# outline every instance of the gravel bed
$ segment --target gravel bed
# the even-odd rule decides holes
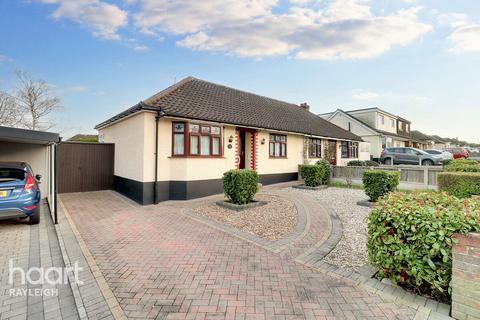
[[[366,246],[367,236],[367,219],[371,209],[357,205],[357,201],[368,199],[363,190],[330,187],[328,189],[316,191],[303,191],[307,192],[322,204],[328,205],[331,209],[335,210],[343,225],[343,235],[336,248],[325,257],[324,261],[328,263],[354,271],[358,271],[359,268],[367,263],[367,250]]]
[[[274,196],[261,194],[257,194],[255,200],[268,202],[268,204],[263,206],[244,210],[239,212],[221,207],[214,203],[209,203],[193,210],[193,212],[201,216],[209,218],[249,233],[254,234],[266,240],[275,241],[280,239],[286,236],[292,232],[297,223],[298,215],[295,205],[290,201]]]

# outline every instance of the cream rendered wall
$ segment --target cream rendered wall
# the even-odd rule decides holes
[[[44,145],[22,143],[0,142],[0,161],[10,161],[27,162],[32,168],[35,174],[43,175],[40,181],[40,189],[43,199],[47,194],[48,178],[47,174],[48,170],[47,166],[48,148]]]
[[[259,174],[264,174],[287,173],[298,172],[298,165],[303,163],[303,136],[297,135],[287,134],[287,158],[269,158],[269,137],[270,131],[263,131],[259,131],[257,140],[258,144],[257,170]],[[261,144],[262,139],[265,139],[265,144]]]
[[[355,134],[361,137],[365,136],[366,135],[372,135],[372,131],[359,124],[358,122],[352,120],[348,117],[340,113],[337,113],[334,117],[329,120],[331,122],[347,131],[349,130],[349,125],[348,125],[350,122],[350,131]]]
[[[370,143],[370,153],[374,159],[380,157],[382,150],[382,141],[381,136],[375,135],[371,135],[369,136],[362,136],[363,140]]]
[[[380,130],[396,134],[397,132],[397,126],[396,119],[387,115],[383,113],[378,113],[377,111],[377,129]],[[383,125],[381,122],[380,116],[383,115],[385,120]],[[393,127],[392,124],[392,119],[393,121]]]
[[[105,143],[115,143],[115,155],[114,159],[115,163],[114,174],[118,176],[139,181],[143,181],[144,175],[144,161],[145,135],[144,128],[147,118],[150,119],[151,113],[142,112],[99,130],[99,135]]]
[[[183,181],[216,179],[220,179],[225,171],[235,168],[235,141],[231,142],[232,148],[228,148],[229,143],[228,140],[231,135],[235,140],[235,127],[231,126],[224,126],[223,131],[223,149],[224,153],[222,158],[205,158],[183,157],[172,157],[172,123],[174,120],[167,118],[161,118],[159,124],[159,137],[158,174],[158,181]],[[145,159],[151,159],[151,161],[145,161],[145,181],[154,181],[154,140],[145,148],[146,152]],[[156,135],[154,125],[150,130],[152,138]],[[203,123],[200,121],[193,121],[196,123]],[[146,134],[150,137],[150,132]],[[154,122],[154,116],[152,121]]]

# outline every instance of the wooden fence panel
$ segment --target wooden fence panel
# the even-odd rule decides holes
[[[113,183],[114,161],[114,144],[81,143],[63,142],[58,147],[57,156],[58,162],[57,173],[58,185],[58,193],[82,192],[104,190],[112,189]]]

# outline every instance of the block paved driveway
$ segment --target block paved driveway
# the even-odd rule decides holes
[[[168,202],[155,206],[142,207],[131,203],[112,191],[62,195],[62,200],[126,315],[132,319],[335,319],[412,319],[414,310],[384,302],[376,296],[293,261],[292,250],[287,253],[275,253],[188,217],[181,212],[182,207],[195,205],[196,201]],[[311,229],[318,233],[318,227],[312,223]]]
[[[0,319],[70,319],[74,320],[79,318],[71,289],[68,283],[56,284],[33,284],[22,281],[22,276],[18,270],[13,273],[12,281],[10,284],[10,262],[13,268],[21,268],[25,273],[31,268],[49,268],[53,267],[63,268],[64,264],[52,219],[47,207],[45,203],[41,207],[41,220],[39,225],[29,225],[27,220],[13,219],[0,221]],[[31,278],[35,281],[39,279],[38,271],[31,272]],[[54,272],[49,278],[57,279]]]

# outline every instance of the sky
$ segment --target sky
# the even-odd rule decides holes
[[[378,107],[412,121],[412,130],[480,143],[480,1],[476,0],[229,0],[111,0],[0,0],[0,90],[14,90],[14,71],[20,69],[29,72],[32,77],[45,80],[62,100],[63,110],[51,117],[57,125],[52,129],[67,137],[80,133],[94,133],[95,125],[189,75],[190,76],[298,104],[306,101],[314,113],[324,113],[341,108],[345,110],[372,107]]]

